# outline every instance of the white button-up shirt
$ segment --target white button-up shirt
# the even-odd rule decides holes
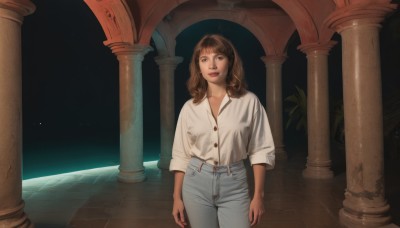
[[[208,100],[206,97],[198,104],[194,104],[192,99],[186,102],[182,108],[178,119],[172,151],[172,159],[170,163],[170,171],[176,170],[185,172],[191,157],[196,157],[214,165],[227,165],[245,159],[249,156],[250,163],[253,164],[265,163],[268,170],[275,166],[275,150],[272,136],[267,116],[264,108],[254,94],[248,91],[239,98],[235,98],[225,95],[220,106],[216,122],[213,116]]]

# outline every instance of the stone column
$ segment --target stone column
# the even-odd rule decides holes
[[[141,182],[145,179],[145,175],[143,163],[143,105],[142,82],[142,62],[145,56],[152,48],[149,46],[134,45],[134,47],[124,43],[114,43],[109,45],[112,50],[117,56],[119,63],[119,96],[120,104],[119,108],[120,112],[120,162],[118,178],[119,181],[129,183]]]
[[[34,12],[35,7],[29,0],[11,1],[6,1],[0,0],[0,227],[33,227],[33,225],[24,212],[24,202],[22,199],[22,131],[22,91],[21,40],[21,26],[23,21],[23,17]]]
[[[175,69],[178,64],[182,62],[183,58],[181,57],[162,57],[160,56],[155,58],[156,63],[159,65],[160,71],[160,120],[161,148],[160,159],[157,166],[161,169],[169,169],[170,161],[172,157],[172,148],[174,136],[175,126],[174,97],[174,75]]]
[[[306,168],[303,172],[303,177],[307,178],[322,179],[333,178],[333,173],[330,169],[331,165],[330,154],[330,132],[329,109],[329,98],[328,75],[328,55],[329,51],[336,42],[331,41],[325,44],[308,44],[299,46],[299,49],[307,55],[307,128],[308,138],[308,155]]]
[[[337,9],[329,17],[326,22],[329,26],[339,32],[342,38],[343,89],[344,95],[345,134],[346,150],[346,165],[347,185],[343,207],[339,213],[341,222],[349,227],[378,227],[390,223],[389,206],[385,198],[384,179],[383,129],[382,116],[381,77],[379,43],[379,33],[380,23],[388,12],[392,11],[396,6],[386,1],[376,1],[369,4],[361,4]]]
[[[267,112],[274,141],[276,152],[275,154],[277,159],[283,160],[287,159],[287,154],[285,150],[283,139],[283,135],[282,106],[282,73],[281,71],[283,62],[286,60],[286,56],[268,55],[269,56],[260,57],[265,64],[267,72],[266,73],[266,101],[267,99],[266,106]]]

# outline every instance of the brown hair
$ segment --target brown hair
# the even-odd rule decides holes
[[[187,83],[187,87],[192,98],[194,103],[200,102],[204,97],[207,91],[208,84],[201,74],[199,63],[199,57],[202,51],[205,50],[225,55],[228,59],[229,63],[228,72],[226,79],[226,89],[229,96],[234,97],[239,97],[245,93],[246,89],[246,84],[244,81],[244,71],[240,57],[237,51],[230,41],[220,35],[213,34],[211,35],[205,35],[197,44],[194,49],[194,50],[189,68],[190,68],[190,77]]]

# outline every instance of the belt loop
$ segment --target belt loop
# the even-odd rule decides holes
[[[198,172],[201,172],[202,167],[204,164],[204,162],[202,162],[198,169]]]
[[[231,174],[230,165],[228,165],[227,168],[228,172],[228,176],[232,175]]]

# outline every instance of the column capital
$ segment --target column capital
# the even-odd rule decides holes
[[[32,14],[35,10],[36,8],[34,4],[29,0],[0,0],[0,17],[9,19],[16,22],[22,25],[23,17]],[[7,10],[12,12],[6,12],[3,10]]]
[[[389,0],[382,0],[378,1],[369,1],[365,3],[356,4],[352,4],[341,8],[337,8],[324,22],[324,24],[331,28],[340,33],[344,30],[361,25],[366,26],[381,27],[380,22],[382,22],[387,14],[397,8],[397,4],[391,4]]]
[[[325,43],[318,43],[320,42],[314,43],[302,44],[297,47],[297,49],[301,51],[307,55],[313,54],[317,54],[328,55],[332,47],[337,44],[337,41],[329,40],[331,41],[329,41]]]
[[[183,57],[177,56],[171,56],[173,57],[167,56],[158,56],[154,58],[155,61],[159,66],[168,65],[175,67],[183,61]]]
[[[29,0],[0,0],[0,8],[8,9],[16,12],[22,16],[26,16],[32,14],[35,10],[36,8],[34,4]]]
[[[262,56],[261,59],[265,64],[265,65],[274,64],[283,64],[283,63],[287,58],[287,56],[285,55],[268,55],[266,56]]]
[[[140,59],[138,60],[143,60],[144,56],[149,52],[153,50],[153,48],[149,45],[145,45],[137,44],[133,45],[129,43],[119,42],[115,42],[117,43],[112,43],[108,45],[107,45],[112,51],[115,55],[120,56],[127,56],[125,55],[131,56],[135,56]]]

